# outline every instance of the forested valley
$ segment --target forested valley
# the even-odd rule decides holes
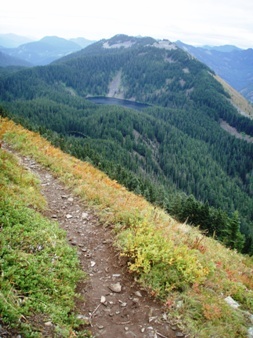
[[[220,128],[220,121],[224,120],[240,132],[253,136],[253,121],[239,114],[220,83],[215,80],[210,69],[178,48],[163,49],[154,47],[155,40],[148,38],[136,40],[130,38],[134,45],[130,48],[103,48],[105,41],[94,44],[77,53],[62,59],[46,67],[40,67],[0,73],[0,83],[1,115],[9,117],[28,128],[39,132],[56,146],[78,158],[90,162],[135,193],[144,195],[147,200],[165,209],[178,220],[200,227],[207,235],[215,237],[229,247],[253,255],[253,144],[236,138]],[[120,71],[121,75],[121,88],[126,98],[150,104],[150,107],[138,111],[117,106],[103,106],[94,104],[85,99],[89,95],[107,96],[109,84]],[[112,46],[116,43],[130,40],[125,36],[117,36],[106,42]]]

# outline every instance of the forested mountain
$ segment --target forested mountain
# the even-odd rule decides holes
[[[220,123],[224,121],[241,133],[253,136],[253,121],[241,115],[230,101],[229,95],[215,78],[213,71],[167,40],[157,41],[151,38],[137,38],[118,35],[110,39],[97,42],[48,66],[26,69],[2,78],[0,82],[1,104],[9,115],[45,135],[57,146],[79,158],[90,161],[115,179],[137,193],[142,194],[149,200],[163,207],[180,220],[199,225],[209,233],[229,246],[245,252],[252,252],[253,214],[253,144],[236,138],[221,128]],[[115,106],[100,106],[87,101],[85,97],[98,95],[129,99],[150,104],[149,108],[137,111]],[[240,225],[246,239],[239,234]]]
[[[28,67],[32,65],[28,62],[24,60],[14,57],[11,56],[7,54],[0,51],[0,67],[18,66],[21,66]]]
[[[246,98],[253,103],[253,49],[251,48],[244,50],[236,48],[208,48],[194,47],[183,43],[178,40],[177,45],[183,49],[188,52],[199,60],[207,65],[212,69],[222,78],[226,81],[234,88],[238,91]]]

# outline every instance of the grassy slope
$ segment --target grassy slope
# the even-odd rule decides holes
[[[67,242],[65,232],[59,229],[58,224],[43,217],[41,213],[46,207],[46,202],[41,193],[38,179],[26,170],[21,167],[14,156],[1,149],[0,150],[0,274],[0,326],[4,325],[15,336],[19,333],[26,337],[58,336],[65,337],[75,336],[88,337],[88,333],[83,332],[75,332],[79,324],[74,312],[76,294],[75,290],[77,282],[84,274],[79,268],[77,253]],[[52,322],[54,326],[45,326],[45,322]]]
[[[111,180],[103,173],[88,164],[68,155],[53,147],[38,135],[28,131],[3,118],[0,122],[0,137],[20,151],[33,157],[45,166],[50,168],[61,180],[75,191],[79,196],[93,204],[103,221],[114,225],[115,233],[115,244],[129,259],[129,269],[138,276],[139,280],[155,295],[161,298],[168,309],[168,314],[173,321],[185,326],[187,331],[200,337],[246,337],[249,319],[245,311],[253,312],[253,262],[251,258],[245,257],[225,248],[217,242],[202,235],[197,229],[193,229],[185,224],[179,224],[163,211],[151,205],[141,197],[129,192],[116,182]],[[228,295],[240,302],[242,311],[234,309],[227,305],[224,299]]]
[[[225,81],[218,76],[216,74],[215,78],[222,84],[224,88],[229,94],[230,95],[232,104],[238,109],[239,113],[246,116],[250,118],[253,118],[253,105],[246,99],[237,91],[233,88]]]

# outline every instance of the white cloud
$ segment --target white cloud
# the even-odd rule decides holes
[[[173,41],[179,39],[187,43],[204,44],[235,44],[242,47],[253,47],[253,4],[252,0],[201,0],[175,0],[171,1],[157,0],[152,3],[142,0],[129,0],[125,3],[114,0],[97,0],[89,1],[73,0],[69,2],[57,0],[45,0],[39,3],[29,0],[11,0],[0,3],[0,33],[13,33],[38,37],[42,37],[46,35],[56,35],[69,38],[78,36],[82,36],[92,39],[108,38],[119,33],[135,35],[151,36],[157,38],[167,38]]]

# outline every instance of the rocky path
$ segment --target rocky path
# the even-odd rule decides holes
[[[23,166],[37,175],[41,181],[42,191],[48,202],[48,210],[45,212],[46,216],[58,222],[60,226],[66,230],[69,244],[77,247],[81,265],[88,275],[88,279],[78,284],[78,292],[83,295],[82,300],[77,300],[77,308],[80,317],[89,322],[89,329],[95,337],[118,338],[124,337],[153,338],[160,338],[185,337],[180,331],[168,321],[165,309],[158,302],[153,299],[135,282],[133,278],[126,270],[126,264],[119,256],[112,244],[112,236],[110,227],[106,227],[101,224],[93,211],[75,196],[46,170],[30,158],[18,156]]]

